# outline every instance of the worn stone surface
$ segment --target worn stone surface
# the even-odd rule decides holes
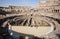
[[[12,29],[11,30],[9,30],[10,28],[9,27],[11,27],[11,26],[25,26],[26,27],[26,26],[29,26],[29,27],[39,27],[44,24],[44,25],[47,25],[47,23],[44,22],[42,23],[42,20],[48,22],[48,24],[53,24],[49,26],[52,26],[53,25],[54,28],[53,31],[50,33],[42,36],[38,36],[39,38],[43,38],[44,37],[45,39],[60,39],[60,0],[47,0],[47,1],[42,3],[42,2],[40,2],[37,4],[37,7],[34,8],[30,6],[9,6],[9,7],[0,7],[0,24],[2,28],[4,28],[5,30],[4,30],[4,32],[1,33],[5,33],[6,35],[5,30],[7,30],[5,29],[7,27],[8,30],[9,30],[9,34],[11,32],[15,33],[13,34],[13,37],[15,36],[15,37],[19,37],[19,34],[22,36],[29,36],[26,39],[30,37],[31,38],[32,37],[32,39],[33,39],[34,35],[26,35],[27,34],[19,33],[19,32],[17,33],[17,29],[16,32],[11,31]],[[0,31],[3,31],[3,29],[1,30]],[[38,25],[38,26],[35,26],[35,25]],[[0,36],[3,39],[2,36]],[[34,26],[33,26],[34,25]],[[13,29],[14,30],[14,29]],[[17,35],[17,36],[16,36]]]

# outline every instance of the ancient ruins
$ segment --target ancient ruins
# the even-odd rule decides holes
[[[26,6],[11,6],[11,5],[8,7],[0,7],[0,24],[3,29],[3,30],[8,31],[9,35],[11,35],[13,38],[18,39],[59,39],[60,37],[59,38],[60,32],[60,0],[46,0],[45,2],[41,2],[37,3],[36,7]],[[3,33],[3,32],[2,30],[3,35],[2,33],[3,37],[5,35],[7,35],[7,33]],[[5,29],[4,30],[4,28],[5,28]]]

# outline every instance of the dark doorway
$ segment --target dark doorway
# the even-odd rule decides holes
[[[44,39],[46,38],[41,38],[35,37],[32,39]]]
[[[23,36],[19,36],[19,39],[25,39],[25,37]]]

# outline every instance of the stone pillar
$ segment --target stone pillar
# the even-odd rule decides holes
[[[29,39],[28,35],[27,37],[26,35],[25,39]]]

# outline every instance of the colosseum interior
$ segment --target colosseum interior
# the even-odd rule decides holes
[[[11,6],[11,5],[7,7],[0,7],[0,38],[3,39],[60,39],[60,0],[46,0],[45,2],[41,2],[37,3],[36,7],[35,8],[30,6]]]

